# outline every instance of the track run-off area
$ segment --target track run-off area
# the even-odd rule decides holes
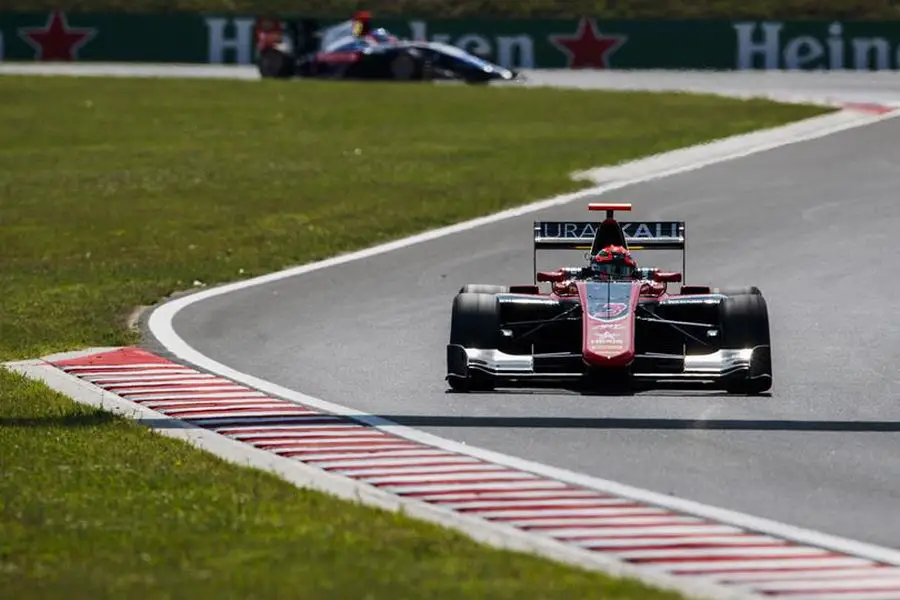
[[[472,511],[506,510],[504,525],[538,525],[556,532],[577,523],[576,547],[595,550],[650,574],[687,576],[697,595],[774,594],[797,598],[900,598],[900,573],[871,561],[900,565],[900,521],[897,517],[900,429],[899,321],[890,316],[900,285],[893,275],[900,267],[892,242],[900,225],[896,196],[900,183],[900,122],[889,109],[900,106],[900,80],[890,73],[698,73],[530,72],[528,85],[688,91],[853,105],[866,118],[793,143],[777,142],[741,157],[706,155],[700,168],[684,164],[664,176],[632,176],[616,183],[614,169],[595,174],[598,190],[468,227],[322,266],[192,294],[158,308],[143,319],[150,355],[113,354],[58,365],[73,375],[171,417],[207,419],[194,425],[251,443],[276,437],[303,462],[299,421],[334,412],[433,447],[384,448],[404,471],[371,465],[344,446],[317,453],[319,462],[357,460],[338,474],[394,492],[403,487],[424,503],[445,494],[441,504],[483,502]],[[586,396],[565,392],[500,391],[488,394],[449,394],[443,376],[452,295],[465,283],[530,283],[533,220],[586,220],[586,203],[597,200],[634,203],[633,219],[680,220],[687,222],[687,283],[723,286],[758,285],[768,300],[772,333],[775,382],[770,396],[748,397],[678,391],[619,396]],[[47,74],[256,78],[252,68],[83,64],[45,67]],[[182,391],[214,403],[185,414],[144,388],[168,368],[187,385],[224,388]],[[513,475],[481,476],[478,460],[566,485],[540,484]],[[674,253],[638,253],[641,264],[678,265]],[[548,267],[581,259],[577,253],[544,253],[539,266]],[[0,73],[37,71],[35,66],[4,64]],[[624,527],[613,544],[605,527]],[[235,382],[263,391],[227,390]],[[476,499],[479,484],[494,494]],[[284,403],[305,405],[283,415]],[[274,414],[253,403],[265,401]]]

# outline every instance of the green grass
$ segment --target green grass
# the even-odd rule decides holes
[[[123,325],[130,310],[200,281],[209,284],[255,275],[468,218],[576,187],[567,177],[568,172],[822,113],[822,109],[684,95],[317,82],[250,82],[0,77],[0,331],[0,359],[20,358],[84,346],[129,344],[137,340]],[[8,597],[24,600],[43,597],[234,598],[664,598],[647,588],[524,556],[488,549],[451,532],[295,488],[269,475],[227,464],[128,422],[83,407],[42,387],[0,369],[0,587]]]
[[[102,12],[226,12],[246,14],[271,13],[301,13],[322,17],[342,17],[357,9],[370,9],[378,16],[476,17],[518,17],[522,18],[596,16],[608,19],[632,18],[669,19],[675,18],[768,19],[900,19],[900,4],[892,0],[756,0],[750,1],[720,0],[541,0],[308,0],[299,4],[292,0],[71,0],[62,4],[70,10]],[[50,10],[60,4],[54,0],[4,0],[4,10]]]

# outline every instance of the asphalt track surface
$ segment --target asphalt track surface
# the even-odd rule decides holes
[[[610,397],[546,391],[461,395],[448,393],[443,377],[451,298],[465,282],[527,283],[531,281],[531,222],[536,219],[585,219],[584,202],[492,224],[415,246],[213,298],[187,307],[174,320],[175,331],[197,350],[235,369],[305,393],[470,444],[676,496],[886,546],[900,548],[900,401],[900,376],[894,367],[900,354],[900,320],[894,316],[900,258],[893,243],[900,228],[897,192],[900,182],[900,120],[891,120],[604,194],[603,200],[634,202],[634,218],[687,220],[689,283],[760,286],[769,303],[774,349],[775,384],[770,397],[746,398],[683,391]],[[892,102],[900,98],[900,82],[872,76],[871,88],[842,88],[818,73],[820,85],[833,86],[835,99]],[[791,85],[787,73],[769,89],[750,82],[747,92],[805,94],[803,85]],[[643,264],[678,265],[676,252],[642,253]],[[693,75],[704,92],[741,78]],[[539,267],[578,261],[578,253],[545,253]],[[668,89],[668,81],[629,82],[623,78],[606,86]],[[563,84],[592,85],[581,78]]]

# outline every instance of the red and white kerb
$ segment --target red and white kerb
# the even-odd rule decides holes
[[[52,363],[55,367],[134,403],[260,449],[380,488],[393,494],[433,504],[600,553],[611,555],[629,563],[678,576],[699,577],[753,594],[801,600],[900,600],[900,567],[795,542],[577,486],[396,436],[357,422],[274,397],[217,376],[198,371],[137,348],[124,348]]]

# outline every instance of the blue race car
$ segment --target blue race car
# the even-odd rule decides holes
[[[315,20],[305,19],[285,24],[279,21],[258,21],[256,35],[257,64],[261,77],[268,78],[311,77],[330,79],[419,81],[444,80],[457,80],[469,83],[486,83],[490,81],[510,81],[522,79],[518,73],[446,43],[398,39],[383,28],[370,29],[366,15],[358,13],[354,18],[320,30]]]

